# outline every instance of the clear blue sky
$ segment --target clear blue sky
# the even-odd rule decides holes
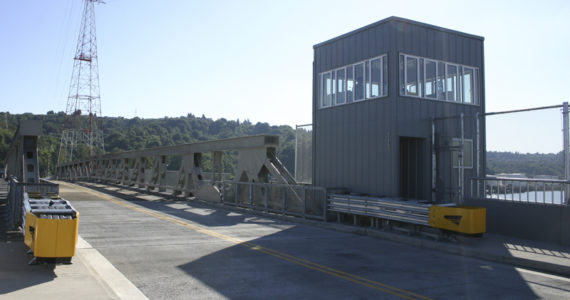
[[[487,111],[494,111],[559,104],[570,99],[570,1],[266,1],[142,1],[108,0],[96,8],[100,79],[103,115],[128,117],[159,118],[166,116],[203,115],[212,118],[238,119],[291,125],[311,123],[311,107],[312,45],[393,15],[441,26],[485,37],[486,83]],[[29,0],[9,1],[0,2],[0,111],[43,113],[65,110],[75,48],[83,3],[79,0]],[[507,150],[523,152],[557,152],[561,150],[561,114],[557,111],[521,115],[517,117],[493,117],[488,119],[488,150]]]

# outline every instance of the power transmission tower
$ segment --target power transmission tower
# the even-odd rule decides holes
[[[102,125],[101,102],[100,98],[97,51],[95,17],[94,3],[105,3],[100,0],[84,0],[84,8],[74,61],[69,93],[58,158],[58,164],[93,155],[104,153],[104,143]]]

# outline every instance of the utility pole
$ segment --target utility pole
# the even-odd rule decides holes
[[[101,103],[100,98],[95,19],[94,3],[105,3],[100,0],[84,0],[84,8],[74,61],[65,118],[62,133],[58,158],[58,164],[93,155],[104,153],[104,143],[102,125]]]

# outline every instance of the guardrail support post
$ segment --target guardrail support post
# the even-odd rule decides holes
[[[324,190],[323,199],[323,218],[324,222],[327,222],[327,218],[328,202],[328,197],[327,192],[328,191]],[[315,196],[316,192],[314,191],[313,197],[316,198]]]
[[[303,188],[302,197],[302,216],[305,220],[306,216],[306,190],[307,189]]]
[[[282,214],[285,215],[286,209],[286,193],[285,188],[281,188],[282,202]]]
[[[238,202],[239,194],[239,187],[238,183],[235,183],[234,190],[234,198],[236,207],[238,206],[239,200]]]
[[[253,206],[253,187],[252,183],[249,183],[249,205],[251,209]]]
[[[265,193],[264,194],[264,206],[266,212],[268,208],[268,197],[269,189],[267,185],[265,184],[264,183],[263,188]]]

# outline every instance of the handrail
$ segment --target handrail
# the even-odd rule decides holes
[[[306,185],[299,185],[272,183],[246,182],[238,181],[221,181],[221,198],[223,204],[241,207],[268,212],[326,221],[327,217],[327,192],[325,188]]]
[[[568,205],[570,193],[570,180],[522,178],[500,177],[476,177],[471,179],[471,195],[476,198],[508,201],[513,202],[517,202],[554,205]],[[482,187],[479,183],[483,183]]]
[[[475,177],[471,179],[474,180],[499,180],[508,181],[535,182],[555,183],[570,184],[570,180],[549,179],[545,179],[523,178],[501,177]]]

